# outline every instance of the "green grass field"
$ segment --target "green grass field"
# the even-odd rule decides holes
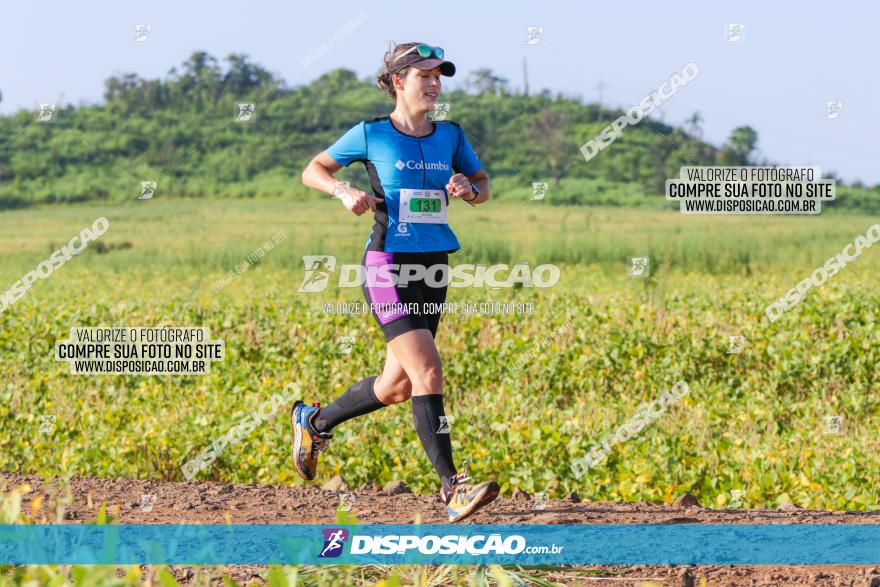
[[[472,458],[475,474],[496,476],[508,496],[514,487],[559,496],[576,489],[584,499],[667,502],[690,490],[709,507],[729,504],[731,489],[745,490],[744,507],[774,506],[787,499],[809,508],[872,509],[880,505],[880,401],[878,395],[877,273],[880,251],[871,248],[775,323],[768,323],[762,310],[879,219],[825,212],[821,217],[685,216],[673,211],[549,206],[531,202],[454,207],[450,217],[464,247],[451,263],[559,263],[563,278],[551,289],[451,289],[449,302],[534,301],[535,315],[445,316],[439,334],[456,459]],[[32,209],[0,213],[0,289],[4,291],[100,215],[110,219],[111,229],[95,244],[42,281],[0,316],[0,470],[19,472],[181,480],[180,467],[290,380],[299,382],[309,399],[328,403],[354,381],[381,370],[385,342],[371,317],[322,315],[322,302],[361,301],[359,288],[297,294],[303,273],[302,254],[331,254],[342,263],[358,263],[371,220],[353,217],[336,201],[228,200],[154,200],[122,205],[83,205]],[[226,343],[227,357],[204,376],[74,376],[54,356],[54,343],[74,326],[162,326],[205,326]],[[332,449],[323,459],[318,482],[340,471],[352,485],[401,479],[421,493],[436,490],[434,475],[420,445],[405,403],[337,428]],[[291,464],[286,415],[280,414],[235,445],[197,478],[234,482],[299,484]],[[689,382],[691,394],[578,481],[570,463],[679,379]],[[216,294],[212,286],[272,235],[283,230],[288,238]],[[651,256],[651,277],[644,279],[627,276],[627,256]],[[824,434],[823,417],[843,415],[846,425],[842,434]],[[742,354],[727,354],[729,334],[747,337]],[[534,348],[569,320],[573,323],[539,353]],[[338,352],[339,336],[356,336],[351,355]],[[53,432],[39,432],[43,415],[57,416]],[[512,368],[530,356],[522,370]]]

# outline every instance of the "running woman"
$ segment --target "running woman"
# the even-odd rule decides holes
[[[440,497],[446,505],[450,522],[461,521],[498,497],[499,485],[494,481],[469,483],[467,460],[459,473],[454,465],[450,435],[445,416],[441,360],[434,340],[440,319],[439,305],[445,302],[448,276],[440,281],[410,278],[405,287],[381,280],[378,275],[400,274],[400,266],[409,266],[411,276],[434,265],[448,266],[448,255],[461,247],[448,223],[447,206],[457,197],[475,206],[488,200],[488,177],[458,123],[433,121],[426,114],[434,111],[443,76],[453,77],[456,67],[444,58],[444,49],[416,42],[397,45],[385,54],[383,70],[376,84],[397,102],[390,115],[358,123],[328,149],[315,156],[302,173],[303,184],[339,198],[347,209],[359,217],[371,210],[374,222],[362,262],[367,279],[362,291],[388,344],[383,373],[356,382],[330,405],[295,403],[291,415],[294,430],[293,457],[297,471],[305,480],[314,480],[319,454],[328,448],[332,429],[343,422],[410,399],[417,434],[440,480]],[[369,175],[372,195],[336,180],[333,174],[354,162],[363,162]],[[434,311],[408,312],[414,308]]]

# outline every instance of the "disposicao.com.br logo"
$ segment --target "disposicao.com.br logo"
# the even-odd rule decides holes
[[[345,541],[349,538],[349,533],[348,529],[333,528],[322,530],[323,536],[323,546],[318,558],[332,558],[339,557],[343,552]]]
[[[353,535],[349,537],[347,530],[338,528],[323,529],[324,538],[320,557],[336,557],[343,553],[345,543],[350,539],[349,555],[405,555],[411,552],[427,555],[468,555],[473,556],[493,554],[500,555],[539,554],[560,554],[565,547],[556,545],[528,546],[524,536],[514,534],[504,537],[499,533],[467,535],[442,535],[428,534],[423,536],[402,534],[376,535]]]
[[[396,264],[392,263],[363,266],[354,264],[341,264],[337,284],[339,288],[359,288],[366,284],[368,288],[405,287],[412,281],[424,281],[429,287],[442,287],[446,286],[458,288],[473,287],[510,288],[519,286],[524,287],[548,288],[557,284],[562,274],[558,266],[551,264],[542,264],[532,268],[524,261],[511,266],[504,264],[486,265],[464,264],[453,265],[439,264],[428,266],[416,264]],[[303,256],[305,272],[299,293],[313,293],[324,291],[329,284],[331,276],[336,271],[336,257],[328,255]]]

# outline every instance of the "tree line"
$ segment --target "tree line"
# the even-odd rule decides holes
[[[50,122],[37,122],[35,113],[23,111],[0,119],[0,209],[61,202],[138,198],[144,182],[155,182],[155,196],[210,197],[250,197],[259,196],[316,197],[300,184],[299,174],[308,160],[360,120],[386,115],[394,104],[376,88],[372,78],[361,79],[351,70],[335,68],[309,83],[294,88],[243,54],[231,54],[222,63],[206,52],[196,52],[162,79],[145,79],[133,73],[107,78],[101,104],[57,107]],[[759,135],[748,126],[737,127],[723,145],[716,147],[701,140],[702,114],[694,113],[681,128],[651,118],[627,129],[610,148],[586,162],[578,148],[624,112],[546,90],[530,94],[510,89],[507,81],[485,67],[471,72],[462,87],[442,94],[440,100],[451,104],[446,119],[461,123],[491,177],[506,189],[492,190],[499,197],[524,197],[533,182],[547,182],[549,204],[663,204],[664,180],[677,176],[682,165],[741,165],[770,163],[754,159]],[[836,206],[880,210],[880,186],[840,189]],[[352,180],[364,181],[363,172],[352,171]]]

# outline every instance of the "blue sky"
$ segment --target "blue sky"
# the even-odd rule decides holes
[[[388,41],[420,40],[443,46],[460,71],[453,84],[474,68],[489,67],[518,87],[522,85],[522,58],[527,57],[531,91],[545,88],[594,101],[603,82],[605,104],[628,108],[690,61],[699,64],[701,75],[663,106],[664,121],[679,125],[697,109],[704,115],[704,139],[719,145],[737,125],[749,124],[758,131],[760,154],[783,165],[817,165],[847,178],[880,183],[879,149],[870,140],[880,137],[878,64],[880,8],[869,2],[802,3],[756,2],[596,3],[530,2],[517,5],[451,1],[420,3],[393,1],[363,3],[341,0],[330,3],[159,1],[62,3],[54,0],[38,4],[6,3],[0,23],[0,89],[3,95],[0,112],[4,114],[42,102],[98,102],[107,76],[131,71],[145,77],[161,77],[196,50],[204,50],[219,58],[240,51],[294,85],[308,82],[332,68],[346,66],[362,77],[376,72]],[[301,61],[359,13],[367,20],[307,68]],[[725,42],[726,23],[744,23],[743,41]],[[527,26],[543,26],[544,36],[537,45],[526,45]],[[135,24],[150,24],[153,29],[145,42],[133,43]],[[844,102],[837,119],[824,119],[827,99]]]

